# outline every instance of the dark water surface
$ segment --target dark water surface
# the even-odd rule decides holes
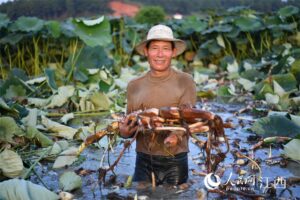
[[[81,189],[71,192],[78,199],[86,200],[91,199],[175,199],[181,200],[184,199],[201,199],[204,195],[204,199],[225,199],[216,194],[208,193],[203,181],[205,177],[192,173],[194,172],[203,172],[206,168],[200,164],[204,161],[199,158],[202,154],[199,148],[190,139],[189,168],[190,168],[189,175],[188,188],[183,189],[167,186],[159,186],[154,189],[151,186],[141,189],[134,184],[126,190],[123,186],[126,182],[128,176],[132,176],[134,171],[135,159],[135,144],[124,154],[114,171],[117,176],[115,184],[104,185],[100,186],[98,183],[98,175],[97,171],[100,166],[103,150],[93,147],[88,148],[81,154],[86,159],[80,165],[66,169],[54,170],[51,169],[51,163],[49,166],[37,167],[36,171],[42,178],[51,191],[59,191],[59,175],[66,171],[74,171],[79,169],[94,170],[92,173],[82,176],[83,185]],[[238,149],[247,152],[253,144],[247,141],[248,135],[255,135],[248,130],[253,122],[253,117],[248,113],[236,115],[235,113],[245,105],[209,103],[204,107],[221,116],[224,121],[231,121],[235,127],[234,129],[226,129],[226,135],[228,136],[231,149]],[[257,193],[263,194],[269,185],[276,177],[281,176],[283,181],[290,177],[300,177],[300,164],[291,161],[286,168],[282,168],[278,165],[268,165],[264,162],[269,155],[270,147],[265,147],[259,149],[254,152],[254,158],[259,158],[263,161],[260,165],[262,170],[262,179],[263,183],[253,189]],[[226,156],[225,161],[221,164],[226,168],[224,175],[221,179],[221,184],[237,178],[237,176],[234,164],[236,161],[230,151]],[[287,188],[291,191],[286,191],[281,195],[282,199],[296,199],[300,198],[300,185],[294,185]],[[118,157],[119,153],[124,147],[119,145],[109,154],[110,164]],[[253,174],[247,165],[240,167],[247,172],[244,176],[246,181],[251,176],[258,176],[258,173]],[[277,146],[271,148],[272,156],[279,156],[283,150]],[[284,190],[283,184],[277,186],[276,195],[278,200],[280,192]],[[36,183],[41,184],[34,175],[31,180]],[[106,156],[103,165],[108,167]],[[247,199],[246,197],[240,196],[235,196],[239,199]],[[108,181],[112,173],[106,175]]]

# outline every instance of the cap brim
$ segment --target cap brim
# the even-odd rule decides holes
[[[160,38],[158,39],[152,39],[143,41],[136,46],[135,49],[139,54],[145,56],[144,51],[145,46],[146,46],[149,41],[157,40],[166,41],[170,41],[174,42],[176,50],[176,55],[174,56],[177,56],[181,54],[185,51],[186,47],[186,43],[182,40],[178,39]]]

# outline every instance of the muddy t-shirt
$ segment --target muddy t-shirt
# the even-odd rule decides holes
[[[191,75],[174,69],[172,69],[168,75],[161,77],[155,77],[149,72],[142,76],[129,82],[127,89],[127,114],[137,110],[143,110],[151,108],[159,108],[167,106],[177,107],[184,104],[196,105],[196,87]],[[181,141],[175,147],[167,148],[164,145],[164,140],[168,135],[170,133],[160,132],[155,134],[149,133],[149,131],[139,132],[136,141],[136,151],[148,154],[157,155],[175,155],[184,152],[188,152],[188,135],[184,134]]]

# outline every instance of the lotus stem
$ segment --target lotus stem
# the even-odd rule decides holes
[[[42,154],[30,167],[22,177],[24,178],[22,179],[27,179],[30,173],[38,162],[46,156],[46,154],[48,154],[52,148],[47,148],[49,149],[45,150],[44,154],[43,152]]]

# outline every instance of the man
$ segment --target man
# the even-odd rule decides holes
[[[184,41],[174,38],[172,30],[168,27],[164,25],[156,25],[149,30],[146,40],[137,45],[136,49],[139,54],[146,56],[150,66],[150,71],[140,77],[129,82],[127,89],[127,114],[131,113],[138,110],[143,110],[151,108],[172,107],[177,107],[183,105],[195,105],[196,101],[196,87],[191,75],[176,70],[172,68],[171,63],[172,58],[177,56],[184,52],[186,45]],[[137,153],[135,171],[133,181],[144,182],[151,182],[155,179],[155,184],[161,184],[165,183],[173,185],[178,185],[186,182],[188,177],[188,162],[187,158],[188,146],[188,135],[183,133],[182,134],[171,132],[157,134],[149,132],[141,132],[137,134],[136,143],[136,151]],[[120,124],[120,135],[125,138],[132,137],[137,129],[135,121],[130,121],[128,117]],[[166,146],[165,143],[167,137],[171,145]]]

